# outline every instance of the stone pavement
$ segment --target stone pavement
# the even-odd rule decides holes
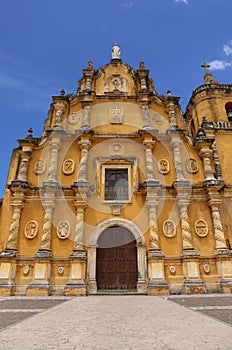
[[[107,350],[112,349],[129,350],[190,350],[195,349],[232,350],[232,327],[225,323],[203,314],[180,305],[184,299],[189,301],[184,304],[190,303],[190,307],[205,307],[193,305],[202,305],[204,297],[182,296],[176,297],[170,296],[166,297],[132,296],[91,296],[87,297],[65,298],[55,298],[51,297],[45,298],[1,298],[2,308],[1,318],[10,311],[10,301],[18,300],[19,304],[15,303],[14,310],[23,310],[26,302],[27,310],[34,310],[33,315],[22,321],[3,329],[0,333],[0,350],[43,350],[47,349],[82,350]],[[211,307],[220,297],[211,300],[205,295],[206,306]],[[228,307],[229,299],[224,298]],[[48,309],[49,305],[48,299],[51,303],[52,308]]]

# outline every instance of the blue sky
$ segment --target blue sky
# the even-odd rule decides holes
[[[150,69],[150,74],[154,81],[156,90],[161,94],[165,94],[168,89],[172,90],[173,95],[181,97],[181,103],[183,112],[193,89],[202,84],[204,75],[201,65],[204,61],[211,63],[212,72],[217,80],[224,83],[232,83],[232,35],[231,22],[232,4],[231,0],[99,0],[78,1],[74,0],[43,0],[37,1],[27,0],[2,2],[0,14],[0,99],[1,127],[0,150],[1,160],[0,183],[0,198],[3,194],[12,149],[17,147],[17,139],[25,137],[30,126],[34,129],[34,136],[40,136],[50,103],[52,95],[57,95],[63,87],[68,94],[76,91],[77,81],[82,76],[82,69],[86,67],[89,60],[93,60],[94,68],[98,68],[111,60],[111,49],[115,41],[120,45],[122,60],[137,69],[141,60],[145,61],[145,66]]]

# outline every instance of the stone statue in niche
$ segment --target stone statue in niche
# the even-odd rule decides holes
[[[116,73],[108,77],[105,81],[104,87],[104,91],[105,93],[112,92],[120,92],[127,93],[128,91],[128,81],[123,75]]]
[[[174,222],[171,220],[166,220],[165,222],[164,220],[163,227],[163,232],[166,237],[171,238],[175,236],[176,234],[176,228]]]
[[[207,236],[208,232],[208,227],[207,222],[203,219],[198,219],[195,223],[195,230],[196,234],[200,237],[203,237]]]
[[[75,165],[74,160],[70,159],[65,159],[67,160],[64,160],[62,168],[63,173],[66,175],[71,175],[74,171]]]
[[[70,226],[68,222],[66,221],[62,221],[58,224],[57,229],[57,236],[61,239],[67,239],[69,237],[70,233]]]
[[[122,124],[123,122],[123,111],[122,109],[117,107],[114,107],[110,109],[109,120],[111,124]]]
[[[169,173],[170,169],[169,162],[167,159],[162,159],[158,161],[158,170],[161,174],[165,174]]]
[[[44,173],[46,168],[46,164],[45,160],[41,159],[39,159],[35,161],[34,164],[33,170],[36,175],[40,175]]]
[[[190,158],[186,160],[186,169],[188,172],[193,174],[198,172],[198,164],[196,160],[197,159],[191,158]]]
[[[31,239],[35,238],[38,232],[38,223],[36,221],[32,220],[30,222],[29,220],[25,226],[24,232],[25,236],[27,239]]]

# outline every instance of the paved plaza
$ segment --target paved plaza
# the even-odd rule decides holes
[[[43,350],[47,349],[82,350],[107,350],[111,349],[130,350],[154,350],[189,350],[193,349],[232,350],[232,295],[206,295],[188,296],[184,295],[160,297],[136,296],[97,296],[66,298],[68,297],[4,297],[0,298],[0,350]]]

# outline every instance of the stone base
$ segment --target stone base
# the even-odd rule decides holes
[[[15,293],[15,286],[14,282],[4,281],[0,281],[0,296],[13,296]]]
[[[66,285],[64,289],[64,292],[65,296],[86,296],[86,284],[83,282],[79,282],[69,281]]]
[[[26,295],[29,296],[50,296],[51,294],[51,287],[48,281],[44,282],[45,281],[38,282],[32,281],[29,285],[26,290]]]
[[[87,294],[96,294],[97,292],[97,285],[96,280],[89,280],[88,283],[87,290]]]
[[[70,253],[70,258],[72,258],[85,259],[86,261],[86,253],[84,249],[76,249],[78,250],[73,250],[71,254]]]
[[[232,279],[221,279],[220,284],[222,293],[229,294],[231,294],[232,292]]]
[[[146,280],[142,280],[142,279],[138,281],[137,284],[137,292],[141,294],[147,294],[147,285]]]
[[[150,281],[148,284],[148,295],[165,295],[169,294],[169,287],[166,281]]]
[[[183,294],[203,294],[207,293],[207,291],[204,283],[200,280],[186,280],[184,283],[183,290]]]

